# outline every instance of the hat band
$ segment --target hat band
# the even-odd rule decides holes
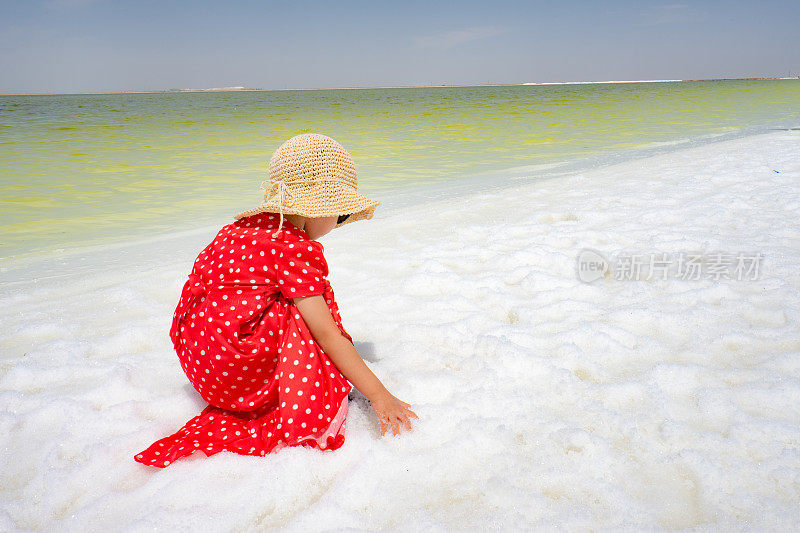
[[[283,210],[283,205],[286,198],[291,197],[294,201],[294,196],[286,184],[309,183],[315,183],[323,181],[343,182],[338,178],[322,178],[306,179],[280,180],[273,181],[267,180],[262,181],[260,189],[265,191],[265,202],[273,198],[277,197],[278,207],[280,216],[278,228],[272,235],[273,239],[283,230],[283,221],[284,217]],[[264,183],[270,182],[269,186],[265,188]]]

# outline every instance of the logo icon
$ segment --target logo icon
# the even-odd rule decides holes
[[[590,283],[598,279],[603,278],[610,269],[609,262],[600,252],[589,249],[584,249],[579,254],[577,260],[577,274],[579,279],[584,282]]]

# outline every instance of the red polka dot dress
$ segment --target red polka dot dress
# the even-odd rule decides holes
[[[350,335],[344,330],[332,289],[327,279],[328,266],[323,254],[323,246],[285,219],[282,232],[273,240],[271,236],[278,226],[279,216],[273,213],[259,213],[226,225],[198,256],[183,289],[173,320],[170,336],[184,372],[196,390],[209,405],[174,434],[159,440],[134,457],[137,462],[162,468],[198,450],[209,456],[225,450],[245,455],[264,455],[287,446],[308,446],[331,450],[343,445],[350,384],[313,338],[291,298],[322,294],[342,334],[352,342]]]

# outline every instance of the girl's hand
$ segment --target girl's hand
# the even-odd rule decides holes
[[[409,417],[419,418],[409,407],[411,405],[402,401],[395,397],[389,392],[385,392],[375,398],[370,399],[371,404],[380,421],[381,437],[385,434],[390,424],[391,426],[393,435],[399,435],[400,431],[399,426],[401,422],[408,431],[412,429]]]

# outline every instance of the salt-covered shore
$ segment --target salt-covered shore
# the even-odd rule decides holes
[[[800,195],[800,131],[782,131],[719,142],[506,188],[494,188],[398,209],[378,209],[374,220],[348,225],[322,238],[344,323],[375,374],[420,416],[412,432],[379,438],[377,420],[361,395],[351,403],[344,446],[333,453],[294,447],[266,457],[196,454],[161,471],[133,462],[133,454],[179,427],[205,405],[182,373],[168,338],[169,321],[192,260],[218,229],[210,228],[134,246],[117,246],[51,264],[51,271],[32,282],[16,271],[0,288],[3,334],[0,343],[0,529],[254,531],[277,526],[293,531],[391,528],[438,531],[492,528],[615,528],[788,531],[800,524]],[[757,252],[763,255],[757,280],[679,279],[624,280],[609,275],[587,284],[576,276],[576,257],[586,247],[602,253]]]

